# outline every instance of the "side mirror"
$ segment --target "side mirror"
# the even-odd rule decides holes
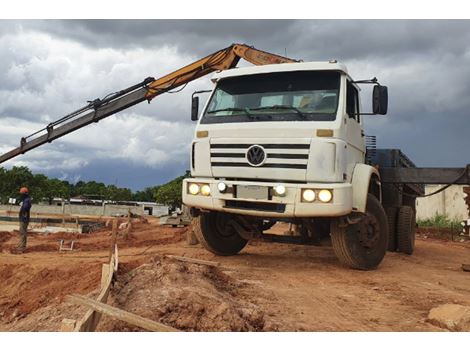
[[[373,88],[373,100],[372,98],[373,106],[373,114],[378,114],[383,115],[387,114],[388,104],[388,89],[386,86],[376,85]]]
[[[192,121],[196,121],[198,120],[199,106],[199,97],[195,96],[192,97],[191,114],[191,119]]]

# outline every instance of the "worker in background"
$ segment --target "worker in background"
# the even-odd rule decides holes
[[[20,238],[16,252],[18,253],[22,253],[25,251],[27,242],[27,231],[30,219],[31,199],[29,195],[29,190],[25,187],[20,188],[21,203],[21,207],[19,212],[20,234]]]

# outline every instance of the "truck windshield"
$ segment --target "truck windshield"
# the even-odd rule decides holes
[[[295,121],[299,120],[316,121],[331,121],[335,120],[338,103],[340,76],[339,72],[329,71],[294,71],[233,77],[220,80],[201,121],[201,124],[235,122],[266,121]]]

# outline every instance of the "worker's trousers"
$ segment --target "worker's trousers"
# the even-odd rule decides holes
[[[26,249],[27,239],[27,231],[29,222],[26,222],[20,221],[20,237],[18,245],[18,249],[20,250],[24,250]]]

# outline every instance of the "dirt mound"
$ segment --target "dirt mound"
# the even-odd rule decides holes
[[[273,324],[267,321],[267,315],[254,302],[250,301],[249,284],[240,281],[228,275],[217,268],[181,262],[163,257],[155,257],[153,261],[143,265],[131,271],[116,283],[112,296],[111,304],[131,312],[185,331],[249,331],[278,330]],[[104,319],[99,330],[118,331],[140,331],[135,328],[121,322]]]
[[[41,307],[44,307],[50,304],[61,302],[66,295],[73,293],[87,293],[99,286],[101,271],[101,264],[97,263],[88,263],[71,268],[56,268],[38,267],[22,264],[18,265],[12,264],[8,264],[0,266],[0,280],[2,288],[0,298],[0,320],[7,323],[24,317]]]
[[[3,248],[5,243],[11,239],[14,235],[13,233],[9,232],[0,232],[0,252]]]

